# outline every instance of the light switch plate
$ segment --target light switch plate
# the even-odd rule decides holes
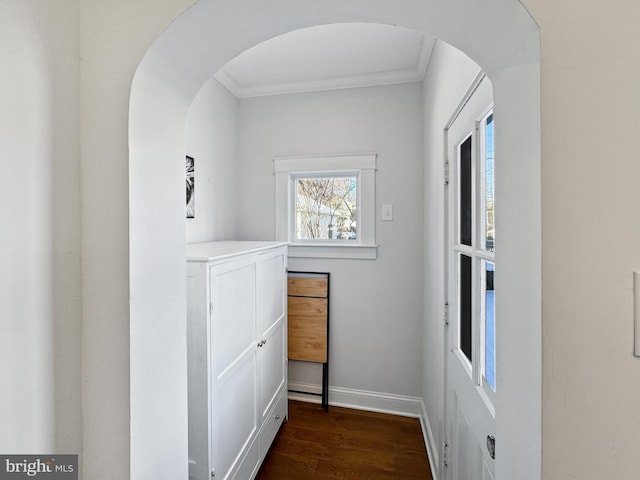
[[[382,220],[385,221],[392,221],[393,219],[393,206],[389,204],[386,204],[382,206]]]

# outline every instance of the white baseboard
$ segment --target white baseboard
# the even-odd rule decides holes
[[[288,398],[292,400],[297,400],[312,403],[321,403],[321,397],[320,397],[322,390],[320,385],[314,384],[310,384],[299,382],[293,382],[289,381],[288,386],[289,391],[288,394]],[[300,393],[301,392],[308,392],[308,394]]]
[[[422,398],[376,392],[336,387],[329,387],[329,401],[330,405],[397,415],[420,418],[422,413]],[[321,385],[296,382],[289,382],[289,390],[295,390],[307,392],[317,395],[321,393]],[[289,399],[318,403],[322,403],[319,396],[296,393],[289,391]]]
[[[421,401],[421,413],[420,418],[421,426],[427,451],[433,480],[438,480],[440,471],[439,468],[440,464],[438,452],[439,452],[438,446],[435,441],[432,428],[427,413],[426,408],[423,401]]]

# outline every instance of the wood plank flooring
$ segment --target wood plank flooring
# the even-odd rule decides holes
[[[255,480],[317,480],[321,479],[346,480],[432,480],[424,441],[418,419],[335,407],[330,407],[328,413],[321,409],[320,405],[295,401],[289,401],[289,418],[278,434]]]

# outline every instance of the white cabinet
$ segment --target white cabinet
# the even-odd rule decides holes
[[[281,424],[287,415],[286,322],[286,244],[273,242],[212,242],[188,245],[187,249],[189,436],[189,478],[197,480],[249,480],[254,478]]]

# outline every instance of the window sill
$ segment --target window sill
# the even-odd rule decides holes
[[[288,248],[288,256],[291,258],[318,258],[341,259],[362,259],[369,260],[377,258],[377,245],[350,245],[328,244],[317,244],[313,245],[309,244],[289,243]]]

